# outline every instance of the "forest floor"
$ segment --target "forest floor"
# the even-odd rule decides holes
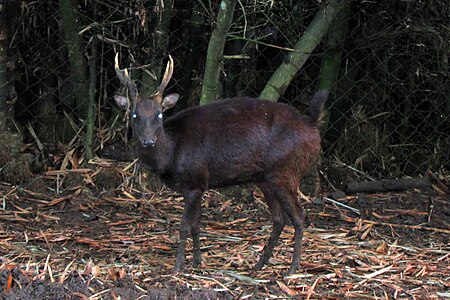
[[[49,171],[34,178],[31,184],[19,186],[1,185],[2,202],[0,206],[0,299],[284,299],[288,298],[311,299],[450,299],[450,202],[448,194],[432,191],[414,190],[400,193],[362,194],[346,197],[339,201],[359,211],[357,212],[324,200],[314,200],[307,204],[308,220],[304,235],[301,267],[295,275],[284,277],[290,263],[293,245],[293,227],[287,226],[268,266],[257,272],[251,272],[271,231],[270,215],[260,192],[247,187],[242,194],[234,197],[227,192],[209,191],[204,198],[202,216],[202,268],[193,270],[190,264],[192,251],[189,247],[185,269],[177,275],[170,272],[175,261],[179,224],[183,208],[183,197],[159,186],[157,193],[127,181],[131,168],[110,163],[98,165],[94,168],[69,171]]]

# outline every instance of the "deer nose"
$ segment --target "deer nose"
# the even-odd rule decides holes
[[[151,147],[155,146],[156,143],[155,139],[144,139],[142,143],[143,146],[146,147]]]

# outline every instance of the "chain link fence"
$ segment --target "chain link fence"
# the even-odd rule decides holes
[[[3,1],[3,13],[8,15],[6,24],[8,35],[7,64],[11,87],[9,96],[14,127],[22,133],[26,151],[34,153],[46,152],[58,164],[57,153],[76,149],[83,158],[86,133],[86,105],[91,97],[95,102],[94,147],[96,155],[103,155],[110,144],[126,140],[122,113],[115,106],[113,97],[120,84],[114,74],[114,55],[119,50],[123,66],[128,67],[144,93],[153,91],[154,83],[159,81],[163,64],[169,52],[175,58],[175,71],[167,92],[175,91],[182,95],[178,110],[198,103],[208,44],[218,7],[219,1],[74,1]],[[343,38],[331,49],[325,40],[320,43],[300,70],[280,100],[306,111],[310,97],[319,87],[324,55],[337,52],[340,58],[339,73],[331,99],[327,103],[327,118],[323,127],[324,165],[329,175],[341,180],[358,177],[393,178],[425,174],[429,170],[448,170],[450,154],[450,89],[448,56],[450,52],[449,9],[446,1],[358,1],[350,2],[347,17],[335,26],[346,28]],[[226,45],[221,78],[221,97],[250,96],[257,97],[271,76],[313,19],[322,4],[316,1],[259,1],[238,1]],[[64,5],[72,13],[73,19],[65,15]],[[77,37],[68,42],[71,29]],[[76,61],[76,51],[82,54]]]

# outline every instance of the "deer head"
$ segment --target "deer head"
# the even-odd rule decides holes
[[[128,89],[130,98],[120,95],[115,95],[114,98],[119,107],[126,110],[131,110],[131,114],[133,125],[133,135],[143,147],[151,147],[155,146],[159,135],[163,129],[163,112],[173,107],[177,102],[179,95],[174,93],[164,96],[164,91],[168,84],[173,74],[173,60],[170,55],[162,81],[154,94],[147,98],[142,99],[138,92],[136,85],[131,79],[127,69],[119,69],[118,54],[116,54],[115,61],[115,71],[122,85]]]

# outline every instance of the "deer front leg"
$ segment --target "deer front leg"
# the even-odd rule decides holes
[[[199,233],[201,210],[201,197],[204,191],[198,190],[188,190],[184,192],[184,209],[181,221],[180,230],[180,236],[176,261],[173,271],[175,272],[179,272],[184,264],[186,243],[188,235],[191,235],[193,240],[193,266],[197,267],[201,264],[201,259]]]

